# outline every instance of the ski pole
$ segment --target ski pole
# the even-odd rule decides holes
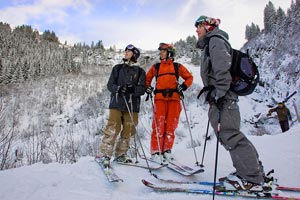
[[[207,128],[206,132],[204,145],[202,159],[200,166],[200,167],[204,167],[203,163],[204,159],[204,158],[206,147],[207,140],[209,127],[209,120],[208,118]]]
[[[136,134],[135,134],[137,139],[141,146],[142,152],[145,157],[146,158],[146,155],[143,147],[139,136],[138,137],[137,128],[134,122],[133,116],[130,111],[130,109],[125,96],[123,96],[124,101],[129,114],[132,122],[132,126],[135,128]],[[150,174],[153,175],[152,171],[151,170],[150,166],[147,159],[146,160],[145,158],[147,166]]]
[[[219,142],[219,138],[221,123],[220,124],[221,120],[221,112],[222,111],[218,110],[218,119],[217,132],[216,136],[217,136],[216,153],[215,160],[215,165],[214,178],[213,193],[213,200],[215,199],[215,195],[216,189],[215,190],[216,184],[217,169],[218,157]]]
[[[139,162],[137,156],[137,147],[136,138],[134,135],[134,139],[135,153],[135,158],[136,156],[135,160],[136,159],[135,163],[138,163]],[[130,94],[130,100],[129,100],[131,108],[131,114],[133,117],[133,107],[132,98],[132,94]]]
[[[191,129],[189,121],[186,110],[185,104],[183,98],[184,97],[180,95],[180,99],[181,99],[185,114],[187,122],[189,128],[189,132],[191,140],[191,143],[193,148],[196,164],[198,166],[199,166],[199,162],[198,162],[196,153],[194,145],[194,141],[192,135]]]
[[[153,112],[153,117],[155,129],[156,135],[158,146],[159,154],[161,162],[161,165],[163,165],[162,152],[160,146],[160,142],[158,134],[158,130],[156,118],[156,110],[154,105],[153,100],[152,94],[149,94],[151,99],[152,108]]]

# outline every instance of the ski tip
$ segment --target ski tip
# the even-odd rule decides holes
[[[147,186],[149,186],[154,185],[148,181],[144,179],[142,179],[142,183]]]

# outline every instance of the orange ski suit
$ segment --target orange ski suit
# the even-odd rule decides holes
[[[171,150],[173,146],[175,137],[175,130],[178,125],[180,113],[181,111],[180,96],[176,90],[178,83],[175,74],[175,70],[173,60],[169,59],[167,60],[161,60],[158,75],[156,82],[156,91],[166,91],[170,90],[175,91],[164,95],[162,92],[155,92],[154,104],[155,104],[153,121],[152,122],[152,129],[153,129],[151,137],[151,155],[158,152],[162,153],[168,150]],[[181,64],[179,64],[178,73],[179,77],[184,78],[184,83],[187,87],[190,87],[193,81],[193,77],[191,73]],[[150,86],[153,78],[156,77],[156,70],[154,64],[149,70],[146,75],[146,87]],[[159,147],[158,144],[158,139],[159,141]]]

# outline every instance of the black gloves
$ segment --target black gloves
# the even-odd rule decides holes
[[[148,94],[152,94],[152,93],[154,89],[152,86],[150,86],[146,88],[146,93]]]
[[[119,95],[132,94],[135,92],[135,87],[132,85],[128,85],[124,86],[118,86],[117,91],[116,89],[116,93],[121,94]]]
[[[215,104],[219,110],[221,110],[224,104],[224,97],[220,97],[222,98],[218,98],[217,101],[215,98]]]
[[[187,89],[187,87],[183,82],[182,84],[178,84],[177,87],[178,94],[179,93],[181,93]]]
[[[116,92],[117,93],[120,95],[125,95],[126,91],[126,87],[122,86],[118,86]]]
[[[210,97],[209,96],[208,101],[210,105],[215,104],[218,109],[221,110],[224,104],[224,97],[219,98],[217,99],[214,97]]]
[[[135,87],[132,85],[126,85],[126,94],[131,94],[135,93]]]
[[[216,98],[215,93],[216,93],[215,91],[215,87],[211,85],[209,85],[204,87],[203,87],[199,94],[198,94],[197,98],[199,99],[201,95],[205,92],[207,92],[205,100],[206,101],[211,105],[216,105],[216,107],[220,110],[221,110],[224,104],[224,96],[219,98]]]

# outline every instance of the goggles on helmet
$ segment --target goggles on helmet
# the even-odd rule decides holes
[[[201,15],[203,16],[201,16],[196,20],[194,25],[195,25],[196,28],[198,28],[198,26],[208,21],[208,17]]]
[[[160,43],[159,46],[158,50],[166,50],[174,48],[173,47],[173,45],[164,43]]]
[[[134,45],[130,44],[126,46],[125,51],[130,50],[132,50],[136,47]]]

